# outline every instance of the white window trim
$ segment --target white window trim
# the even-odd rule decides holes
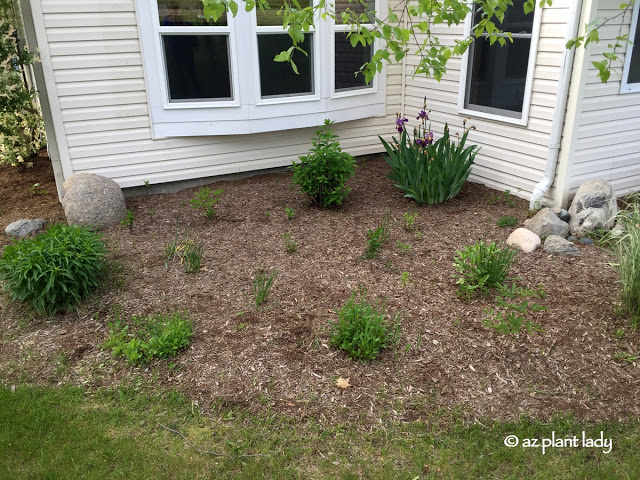
[[[255,11],[247,12],[240,8],[236,17],[228,16],[228,27],[190,27],[194,33],[208,33],[229,31],[230,68],[233,97],[232,101],[169,102],[166,69],[161,41],[156,0],[136,0],[136,10],[152,129],[153,139],[170,137],[248,134],[318,126],[327,118],[338,123],[372,117],[381,117],[386,115],[386,65],[375,77],[372,87],[336,92],[334,88],[335,49],[333,36],[338,26],[329,21],[317,20],[314,35],[314,93],[310,95],[299,95],[284,97],[260,98],[260,94]],[[386,11],[388,0],[378,0],[378,11]],[[276,31],[286,32],[280,27],[259,27],[260,31],[272,28]],[[163,31],[174,28],[180,27],[162,27]],[[252,52],[240,56],[238,52]]]
[[[523,107],[520,117],[509,116],[472,109],[465,106],[466,92],[468,83],[469,67],[469,61],[470,47],[464,54],[461,59],[461,64],[458,101],[458,113],[472,117],[490,120],[502,123],[517,125],[522,126],[527,126],[529,117],[529,112],[531,104],[532,91],[536,62],[542,14],[541,10],[537,2],[533,15],[534,15],[531,38],[531,42],[523,102]],[[465,24],[465,37],[471,34],[471,30],[473,25],[473,17],[471,13],[466,17]]]
[[[631,61],[632,53],[634,45],[628,45],[626,50],[620,91],[620,94],[640,92],[640,82],[634,83],[627,83]],[[635,34],[640,15],[640,0],[636,0],[632,14],[632,19],[630,29],[629,40],[634,43],[638,40],[638,44],[634,48],[640,48],[640,39],[635,39]]]

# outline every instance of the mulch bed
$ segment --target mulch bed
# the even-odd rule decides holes
[[[640,415],[640,371],[637,366],[614,358],[616,352],[638,353],[640,335],[615,314],[618,289],[616,271],[607,266],[614,258],[595,245],[580,246],[582,257],[554,258],[540,250],[519,256],[511,273],[523,287],[544,286],[546,311],[530,314],[545,332],[506,338],[483,326],[484,309],[494,306],[494,296],[463,300],[456,295],[453,260],[456,250],[480,240],[503,242],[512,230],[496,227],[496,221],[505,213],[526,220],[527,202],[519,198],[509,207],[495,190],[468,182],[457,198],[439,206],[417,206],[416,231],[404,230],[402,214],[415,208],[385,176],[388,167],[380,157],[372,157],[359,164],[349,200],[341,208],[325,210],[310,206],[292,184],[290,173],[263,175],[210,186],[225,189],[213,220],[187,205],[196,188],[173,194],[144,195],[126,200],[136,219],[131,230],[116,225],[103,232],[111,252],[111,276],[106,286],[70,313],[43,318],[0,299],[0,375],[8,382],[32,381],[43,383],[66,381],[98,387],[141,378],[181,390],[202,405],[238,405],[256,412],[279,412],[337,422],[354,419],[370,424],[390,420],[409,421],[430,416],[436,409],[460,412],[467,418],[515,419],[524,414],[545,420],[560,412],[573,412],[579,420],[620,419]],[[126,316],[184,309],[195,317],[195,334],[191,348],[174,360],[157,362],[145,368],[132,367],[100,349],[116,309]],[[385,300],[388,311],[402,314],[400,344],[370,363],[356,362],[329,347],[328,322],[336,320],[335,310],[360,286],[372,297]],[[0,187],[4,200],[0,220],[5,224],[22,217],[62,219],[53,183],[39,162],[31,172],[0,167]],[[185,233],[203,243],[205,272],[188,275],[177,260],[165,267],[164,244]],[[367,229],[375,228],[389,210],[392,222],[390,238],[378,259],[364,260]],[[278,274],[267,303],[257,310],[253,303],[251,279],[259,267],[276,267]],[[287,232],[298,245],[298,252],[286,254],[282,236]],[[34,197],[27,188],[38,181],[51,193]],[[344,390],[336,386],[337,377],[349,378],[352,387]],[[295,208],[295,219],[287,220],[284,211],[287,206]],[[399,241],[413,246],[405,255],[395,243]],[[408,271],[410,282],[404,287],[399,277]],[[616,338],[616,330],[624,328],[624,337]]]

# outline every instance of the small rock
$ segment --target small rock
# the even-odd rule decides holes
[[[524,227],[538,235],[539,237],[544,238],[553,235],[564,237],[569,233],[569,225],[565,222],[559,219],[557,215],[549,208],[544,208],[537,213],[534,217],[524,222]]]
[[[47,221],[43,219],[21,219],[12,223],[5,228],[5,234],[9,236],[18,238],[22,238],[35,233],[45,228]]]
[[[99,175],[83,173],[70,176],[64,183],[65,194],[62,203],[67,221],[69,225],[76,224],[95,227],[99,229],[122,221],[127,212],[124,195],[118,184],[113,180]]]
[[[618,210],[616,196],[612,187],[609,183],[603,180],[597,180],[584,183],[578,190],[570,207],[569,212],[571,216],[569,223],[571,234],[581,237],[599,229],[607,231],[612,228],[615,220],[615,216]]]
[[[545,252],[555,255],[561,255],[580,256],[581,254],[580,250],[574,244],[567,240],[559,236],[551,235],[545,240],[543,248]]]
[[[561,221],[568,222],[570,218],[570,215],[568,211],[559,207],[554,207],[552,210],[558,217]]]
[[[573,242],[577,241],[577,237],[576,237],[572,235],[571,234],[568,238],[567,236],[567,241]]]
[[[578,239],[578,243],[585,245],[590,245],[594,243],[594,240],[590,238],[586,237],[582,237]]]
[[[537,234],[525,228],[519,228],[512,232],[506,241],[507,245],[512,245],[518,248],[525,253],[531,253],[541,246],[541,239]]]

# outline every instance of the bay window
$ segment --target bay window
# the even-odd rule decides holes
[[[321,125],[325,117],[340,122],[385,115],[385,70],[367,85],[362,74],[355,74],[371,58],[373,46],[352,45],[347,37],[349,26],[341,24],[340,13],[347,8],[358,10],[358,5],[339,0],[335,6],[337,21],[316,20],[316,27],[304,33],[304,41],[298,45],[304,52],[296,50],[293,57],[297,73],[288,62],[275,62],[273,57],[292,46],[291,39],[282,26],[282,16],[276,14],[285,0],[271,0],[271,10],[246,12],[241,8],[235,17],[225,14],[216,23],[203,17],[201,0],[137,0],[136,4],[153,134],[154,138],[179,136],[247,134]],[[366,8],[386,8],[371,0]]]
[[[640,92],[640,1],[636,1],[633,11],[631,24],[630,28],[629,39],[632,44],[627,46],[621,84],[621,93]]]

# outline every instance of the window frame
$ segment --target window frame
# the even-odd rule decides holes
[[[258,34],[267,30],[280,33],[286,33],[281,26],[257,27],[256,11],[247,12],[240,8],[236,17],[228,14],[227,27],[211,26],[199,27],[159,25],[157,0],[135,0],[145,82],[151,122],[152,138],[248,134],[318,126],[328,117],[338,123],[370,117],[382,117],[386,115],[386,67],[375,77],[372,87],[336,92],[334,87],[335,51],[333,36],[335,30],[333,21],[317,20],[313,34],[315,52],[313,70],[314,91],[312,95],[297,94],[290,96],[260,98]],[[229,34],[229,41],[232,100],[208,101],[170,102],[165,61],[160,34],[185,30],[190,33]],[[386,0],[377,0],[378,9],[386,9]],[[238,52],[252,52],[239,56]],[[321,68],[329,62],[330,68]]]
[[[461,58],[461,63],[458,102],[458,113],[468,116],[527,127],[529,115],[539,39],[542,13],[537,1],[534,11],[529,15],[534,14],[531,34],[512,34],[512,38],[530,38],[531,40],[522,109],[521,113],[496,108],[476,105],[467,105],[468,92],[470,87],[472,71],[470,65],[472,60],[471,55],[474,50],[471,46]],[[467,17],[465,21],[465,37],[471,35],[474,20],[472,12]]]
[[[631,65],[632,52],[634,48],[640,48],[640,38],[636,39],[635,36],[638,25],[640,21],[640,0],[636,0],[632,14],[632,18],[630,26],[629,40],[634,43],[631,45],[627,45],[627,48],[625,52],[625,58],[621,80],[620,94],[640,92],[640,82],[632,83],[628,83],[629,72]]]

